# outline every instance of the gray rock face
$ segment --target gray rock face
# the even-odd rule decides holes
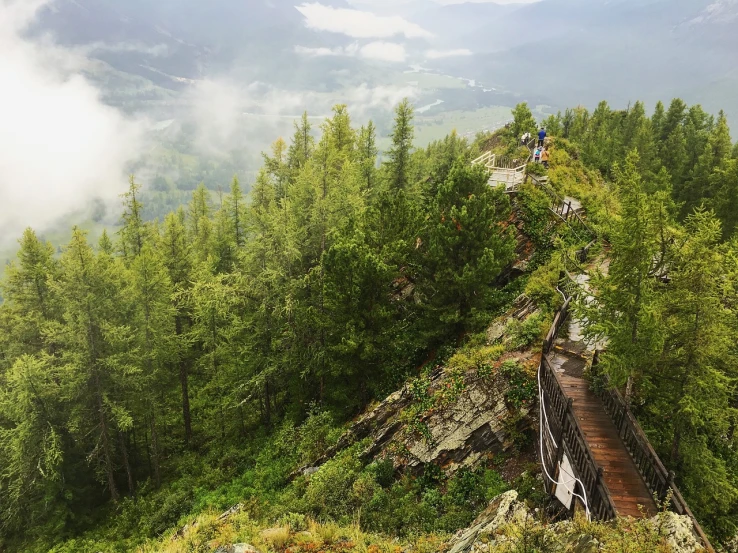
[[[408,466],[414,466],[433,462],[443,465],[451,472],[463,466],[473,466],[484,456],[504,451],[513,445],[509,435],[511,430],[510,425],[516,414],[511,411],[506,404],[505,397],[509,389],[507,382],[502,378],[468,380],[465,390],[459,395],[458,400],[447,408],[433,413],[424,420],[431,438],[418,436],[407,439],[405,444],[411,456]],[[521,409],[515,430],[520,431],[530,428],[529,409]]]

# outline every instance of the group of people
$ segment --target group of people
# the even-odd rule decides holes
[[[550,153],[549,151],[545,146],[545,141],[547,134],[543,126],[538,133],[538,140],[536,149],[534,151],[534,161],[537,163],[542,163],[547,170],[549,166]],[[527,132],[521,136],[521,146],[527,146],[532,137],[531,132]]]

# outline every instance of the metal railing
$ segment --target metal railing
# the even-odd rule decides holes
[[[597,520],[609,520],[617,516],[614,503],[604,482],[602,469],[597,464],[583,432],[572,410],[572,400],[567,397],[561,381],[546,356],[551,350],[556,337],[567,318],[571,301],[569,296],[556,314],[552,325],[544,341],[540,370],[541,403],[545,421],[541,419],[540,424],[547,424],[548,432],[541,432],[541,460],[547,475],[558,475],[561,459],[566,455],[577,477],[575,489],[572,491],[585,499],[588,515]],[[555,484],[545,479],[547,492],[551,494],[555,493]]]
[[[613,386],[607,374],[597,370],[597,354],[593,363],[593,374],[597,374],[605,385],[594,391],[602,400],[605,410],[617,428],[619,436],[625,445],[639,472],[650,492],[660,501],[665,501],[671,489],[671,497],[670,506],[674,513],[688,516],[692,522],[694,530],[708,551],[714,551],[707,537],[674,482],[674,473],[667,470],[651,445],[640,425],[632,414],[620,392]]]

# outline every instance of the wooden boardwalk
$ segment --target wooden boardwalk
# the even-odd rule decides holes
[[[604,482],[610,493],[617,512],[621,516],[641,517],[646,516],[651,517],[657,513],[657,507],[637,469],[616,428],[610,417],[606,412],[601,401],[590,389],[589,382],[581,378],[564,374],[560,375],[566,395],[573,400],[572,408],[575,416],[583,431],[596,462],[603,470]]]

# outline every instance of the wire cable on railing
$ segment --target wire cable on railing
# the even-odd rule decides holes
[[[545,407],[543,390],[541,384],[541,373],[543,360],[538,371],[539,403],[539,431],[540,453],[542,463],[543,471],[548,479],[553,483],[557,485],[561,485],[574,497],[581,499],[584,505],[587,518],[591,522],[591,514],[588,503],[584,486],[580,479],[569,473],[560,466],[558,469],[571,479],[566,482],[563,478],[560,482],[556,480],[548,473],[544,456],[543,443],[543,421],[544,421],[552,442],[555,448],[559,447],[551,432]],[[579,483],[583,496],[575,492],[576,486],[571,490],[567,484]]]

